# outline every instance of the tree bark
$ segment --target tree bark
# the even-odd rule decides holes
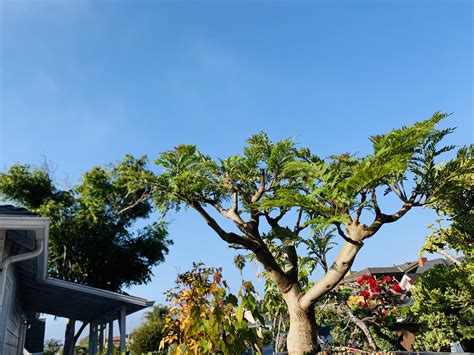
[[[438,247],[437,249],[437,253],[441,255],[446,259],[454,264],[460,264],[461,262],[455,258],[455,257],[445,250],[441,248]]]
[[[316,354],[319,348],[317,333],[317,327],[315,319],[315,313],[313,307],[306,309],[301,308],[299,304],[299,299],[301,292],[297,284],[294,284],[290,290],[282,296],[287,304],[290,318],[290,326],[287,338],[288,355],[293,355]]]
[[[370,332],[366,324],[360,319],[355,316],[349,306],[348,306],[344,300],[341,300],[340,303],[342,307],[348,315],[351,321],[358,327],[359,327],[366,337],[368,341],[369,345],[372,350],[377,350],[377,347],[371,333]]]

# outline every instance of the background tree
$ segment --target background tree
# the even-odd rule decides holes
[[[464,262],[460,264],[449,265],[439,265],[425,273],[418,279],[415,286],[411,290],[414,302],[412,310],[420,326],[415,338],[415,348],[425,351],[450,351],[451,342],[462,342],[465,347],[465,351],[473,351],[474,331],[474,267],[473,263]]]
[[[439,225],[428,237],[422,251],[441,254],[455,265],[439,265],[425,273],[421,275],[412,291],[414,304],[411,310],[420,326],[420,330],[416,333],[415,348],[432,351],[450,351],[450,343],[455,342],[461,342],[466,351],[474,351],[474,282],[473,273],[474,269],[473,254],[474,218],[474,171],[473,146],[461,148],[456,157],[439,170],[451,172],[455,177],[436,190],[430,202],[429,207],[434,208],[440,217],[438,221]],[[464,258],[460,260],[451,255],[447,248],[463,254]]]
[[[157,306],[155,305],[151,311],[145,313],[143,323],[131,333],[131,341],[129,347],[133,354],[140,354],[152,352],[158,352],[161,340],[163,339],[163,325],[164,319],[167,313],[167,308],[163,306]]]
[[[61,341],[56,339],[48,339],[44,344],[44,349],[43,354],[46,355],[55,355],[59,354],[62,348],[62,344],[63,345]]]
[[[361,159],[346,153],[325,160],[313,155],[307,148],[297,149],[290,139],[272,143],[264,133],[251,136],[243,154],[216,161],[198,151],[195,146],[183,145],[161,154],[156,163],[162,167],[162,174],[155,175],[145,172],[130,171],[129,192],[145,190],[152,195],[157,206],[165,212],[185,205],[195,210],[221,239],[232,246],[252,252],[285,300],[290,318],[290,327],[287,341],[289,353],[296,354],[312,352],[317,349],[317,330],[314,312],[314,304],[335,287],[349,270],[357,254],[367,239],[375,235],[383,225],[396,222],[415,206],[422,206],[429,200],[434,189],[452,177],[448,171],[437,172],[435,158],[452,147],[438,148],[437,144],[450,130],[439,131],[433,127],[447,115],[437,113],[428,120],[381,135],[372,137],[373,153]],[[301,243],[303,231],[311,224],[319,227],[334,226],[343,242],[333,264],[307,292],[303,291],[298,280],[298,267],[297,246]],[[377,201],[381,194],[392,194],[401,201],[400,210],[390,214],[384,213]],[[284,262],[279,264],[268,243],[269,234],[278,241],[277,247],[284,257]],[[216,219],[215,212],[233,222],[235,229],[231,231]]]
[[[49,265],[49,275],[57,278],[118,292],[124,287],[148,282],[151,278],[151,268],[164,260],[170,241],[163,223],[152,223],[140,230],[134,232],[134,223],[147,218],[153,209],[150,199],[142,199],[143,191],[137,191],[133,194],[129,194],[124,186],[126,184],[124,171],[144,169],[145,159],[135,159],[127,155],[124,160],[115,166],[105,167],[95,167],[83,175],[81,183],[70,189],[62,190],[55,185],[48,171],[26,165],[15,165],[0,175],[0,196],[5,200],[50,218]],[[75,337],[75,341],[71,341],[74,320],[69,320],[66,332],[65,354],[72,353],[73,345],[86,325],[84,322]]]
[[[462,147],[458,152],[456,158],[440,168],[440,172],[445,174],[450,171],[454,176],[436,190],[432,197],[428,206],[436,211],[439,216],[437,223],[439,227],[429,226],[435,230],[428,236],[426,243],[421,250],[431,253],[439,253],[453,263],[460,263],[445,249],[452,249],[458,252],[463,253],[466,258],[472,258],[474,250],[474,158],[474,146]]]
[[[161,342],[161,349],[170,348],[174,354],[191,353],[197,354],[206,353],[241,354],[250,347],[260,353],[260,348],[263,337],[258,337],[256,328],[249,328],[248,322],[244,316],[246,311],[250,312],[255,320],[260,320],[263,325],[263,319],[260,315],[255,297],[255,290],[250,282],[242,282],[242,288],[239,292],[239,298],[228,292],[227,286],[222,277],[221,269],[205,267],[202,263],[194,263],[191,271],[178,275],[177,284],[175,288],[167,292],[167,299],[171,302],[168,315],[165,319],[163,331],[165,335]]]

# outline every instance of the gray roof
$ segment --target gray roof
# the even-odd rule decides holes
[[[25,208],[12,206],[13,205],[0,205],[0,215],[13,216],[39,216],[35,213],[31,212]]]
[[[356,280],[360,277],[365,274],[377,276],[400,276],[413,270],[418,266],[418,261],[411,261],[413,262],[408,262],[401,264],[389,267],[369,267],[357,272],[353,272],[345,277],[342,282],[352,282]]]
[[[402,276],[406,273],[415,278],[419,275],[427,271],[437,265],[442,264],[447,265],[451,265],[452,263],[443,258],[434,259],[425,261],[424,265],[420,266],[418,261],[407,262],[403,264],[397,265],[390,267],[369,267],[357,272],[353,272],[345,277],[342,282],[344,283],[349,282],[354,282],[360,277],[365,274],[376,276]],[[458,260],[462,260],[462,258],[458,258]]]

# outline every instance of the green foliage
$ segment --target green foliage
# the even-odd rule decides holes
[[[437,113],[430,119],[417,123],[412,126],[395,130],[385,135],[380,135],[371,137],[374,149],[373,154],[360,158],[347,154],[332,156],[326,161],[319,159],[311,162],[300,160],[289,162],[285,168],[286,178],[300,179],[304,186],[302,189],[282,188],[276,192],[276,196],[263,202],[263,207],[285,207],[300,206],[315,217],[308,222],[320,226],[348,222],[347,211],[351,212],[363,202],[365,208],[374,209],[374,201],[358,201],[357,197],[379,187],[383,187],[387,192],[395,192],[403,201],[408,199],[403,184],[410,174],[417,187],[416,190],[420,197],[429,196],[434,188],[432,175],[435,168],[434,158],[453,147],[446,147],[436,150],[437,145],[444,136],[453,130],[447,130],[439,131],[434,129],[435,125],[448,115]]]
[[[333,244],[326,230],[335,231],[348,243],[353,236],[352,245],[372,236],[385,224],[395,222],[413,207],[430,203],[433,196],[456,177],[435,163],[436,158],[453,147],[439,147],[440,141],[453,130],[439,130],[434,127],[448,115],[435,113],[431,118],[413,125],[372,137],[373,153],[360,158],[347,152],[322,159],[315,155],[307,148],[297,148],[291,138],[273,143],[265,133],[254,134],[247,142],[242,154],[216,160],[202,153],[194,145],[182,145],[161,154],[155,162],[161,170],[158,175],[145,171],[127,171],[127,184],[130,194],[142,190],[152,196],[157,207],[164,213],[172,209],[178,210],[184,206],[193,208],[218,235],[232,247],[250,250],[253,256],[264,264],[267,276],[265,308],[270,316],[287,318],[288,313],[280,295],[281,291],[293,286],[304,293],[312,285],[308,277],[318,264],[326,271],[327,264],[323,257]],[[326,274],[326,288],[316,289],[314,300],[321,297],[337,285],[353,260],[337,260],[343,272]],[[396,196],[402,201],[399,211],[392,214],[383,213],[377,200],[382,191]],[[233,222],[232,232],[215,217],[215,212]],[[297,254],[304,242],[307,249],[303,256]],[[303,231],[310,226],[313,233],[303,235]],[[357,253],[352,247],[352,259]],[[191,346],[209,346],[205,344]]]
[[[54,339],[50,339],[44,342],[44,349],[43,354],[46,355],[55,355],[59,354],[61,350],[63,345],[60,340]]]
[[[421,276],[411,291],[414,302],[411,310],[420,324],[420,330],[416,333],[415,348],[425,351],[449,351],[450,343],[474,338],[474,264],[471,258],[460,264],[448,266],[444,265],[438,265]]]
[[[145,322],[143,323],[131,333],[131,341],[129,347],[133,354],[140,354],[158,351],[160,343],[163,338],[163,324],[167,312],[167,308],[163,306],[154,306],[153,309],[145,314]]]
[[[248,322],[244,316],[246,310],[256,320],[260,321],[263,325],[263,319],[260,315],[255,297],[255,290],[250,282],[243,282],[242,288],[239,292],[238,297],[228,292],[226,284],[223,280],[220,268],[207,268],[201,263],[194,263],[191,271],[178,275],[177,286],[173,289],[167,292],[167,298],[171,303],[168,314],[165,318],[163,332],[165,336],[160,343],[160,349],[170,348],[173,354],[188,353],[200,354],[207,353],[240,354],[250,346],[259,353],[263,336],[258,334],[256,329],[249,328]]]
[[[119,291],[122,287],[150,281],[151,267],[163,261],[170,242],[167,238],[166,226],[162,223],[152,223],[133,233],[133,224],[148,217],[152,209],[150,198],[146,198],[146,189],[128,191],[129,176],[124,172],[143,171],[146,162],[145,158],[136,159],[127,155],[117,166],[105,167],[95,167],[83,175],[81,183],[67,190],[60,190],[52,181],[48,171],[26,165],[15,165],[0,175],[0,195],[3,199],[25,207],[39,214],[50,218],[49,265],[49,275],[113,291]]]
[[[460,148],[458,152],[456,158],[436,169],[434,174],[434,179],[440,182],[434,191],[430,200],[429,207],[435,209],[439,216],[439,228],[434,228],[432,224],[433,232],[428,236],[427,241],[422,250],[432,253],[438,250],[447,248],[462,252],[466,256],[473,257],[474,216],[474,146]],[[449,227],[443,227],[442,222],[449,223]]]

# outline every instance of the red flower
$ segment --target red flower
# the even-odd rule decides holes
[[[368,283],[371,288],[375,287],[377,286],[377,282],[373,277],[369,277],[367,280]]]
[[[361,293],[361,296],[365,298],[364,299],[368,298],[369,294],[370,295],[369,291],[365,290],[364,289]]]
[[[385,318],[388,314],[387,311],[383,311],[382,314]]]
[[[359,305],[357,306],[363,306],[363,302],[361,301],[360,300],[357,304]]]
[[[362,278],[358,278],[357,281],[357,282],[360,286],[363,282],[363,279]]]
[[[391,282],[392,281],[392,277],[388,276],[387,276],[383,279],[387,282]]]
[[[394,283],[391,287],[392,291],[396,292],[397,293],[401,293],[402,291],[402,290],[399,284],[398,283]]]

